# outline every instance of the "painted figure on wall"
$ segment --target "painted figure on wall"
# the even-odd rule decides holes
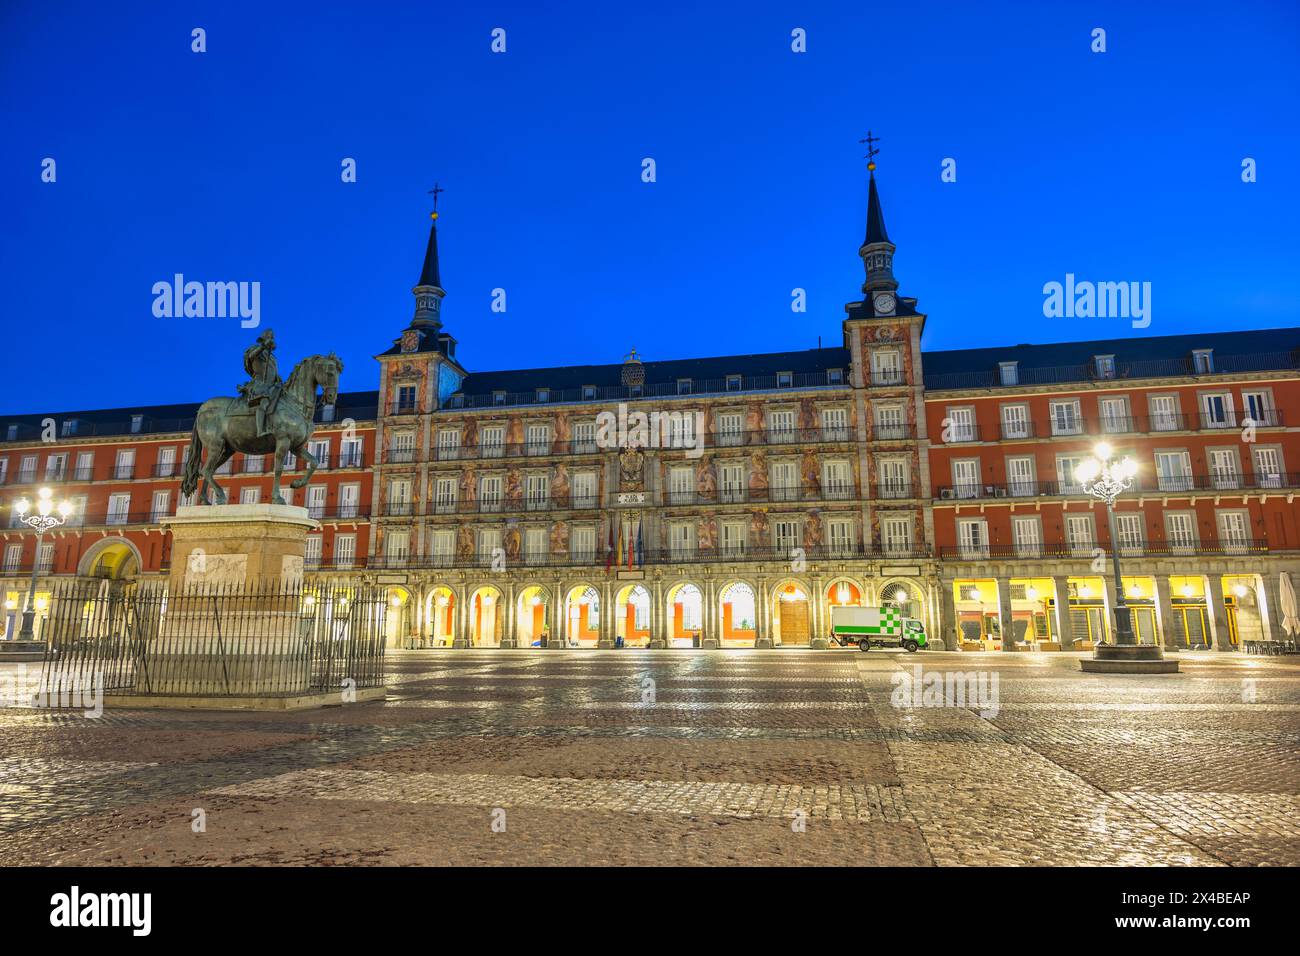
[[[766,548],[769,544],[769,525],[766,510],[757,510],[751,514],[750,529],[750,540],[755,548]]]
[[[563,521],[556,521],[552,525],[550,533],[550,541],[551,553],[558,556],[567,554],[569,546],[569,532],[568,523]]]
[[[758,451],[752,455],[748,486],[752,497],[759,497],[768,490],[768,466],[766,452]]]
[[[716,547],[717,537],[717,526],[716,519],[710,515],[701,519],[697,528],[699,550],[711,550]]]
[[[715,495],[717,482],[714,462],[710,459],[702,460],[696,465],[696,482],[698,495],[705,500],[713,500]]]
[[[555,465],[550,484],[551,496],[556,507],[565,508],[569,507],[570,482],[566,463],[560,462]]]
[[[808,512],[804,525],[803,546],[807,552],[812,553],[822,545],[823,539],[821,512],[817,509],[813,509]]]

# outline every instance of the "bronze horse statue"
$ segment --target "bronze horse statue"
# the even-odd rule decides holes
[[[280,483],[286,453],[290,451],[307,465],[304,474],[290,483],[292,488],[301,488],[307,484],[319,464],[306,446],[313,432],[317,388],[322,389],[323,402],[333,404],[337,399],[338,380],[343,367],[342,361],[332,353],[327,356],[317,355],[306,358],[293,369],[276,405],[266,422],[267,434],[258,435],[254,412],[241,397],[223,396],[212,398],[202,404],[197,413],[181,486],[182,493],[189,495],[199,488],[199,503],[209,505],[208,484],[216,491],[217,504],[226,504],[228,495],[215,479],[215,472],[235,453],[273,455],[274,470],[272,504],[284,504]],[[201,451],[206,451],[206,460],[202,461]]]

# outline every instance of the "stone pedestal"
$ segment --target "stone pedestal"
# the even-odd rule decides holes
[[[179,506],[176,515],[161,522],[172,534],[170,588],[174,593],[193,588],[228,587],[274,591],[298,589],[302,581],[306,534],[319,529],[320,523],[309,517],[306,507],[266,504],[207,505]]]
[[[1095,649],[1093,657],[1080,659],[1080,667],[1082,671],[1094,673],[1177,673],[1180,669],[1177,661],[1164,658],[1159,647],[1155,645],[1124,645],[1102,644]]]

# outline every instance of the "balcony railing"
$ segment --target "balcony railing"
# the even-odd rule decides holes
[[[1156,494],[1167,492],[1262,490],[1300,487],[1300,473],[1295,472],[1242,475],[1231,474],[1172,476],[1147,476],[1132,487],[1125,495]],[[1085,496],[1081,483],[1050,481],[1013,481],[1002,484],[960,484],[938,488],[935,497],[940,500],[986,499],[991,498]]]
[[[1090,560],[1100,551],[1109,556],[1111,547],[1093,544],[1085,546],[1062,543],[1024,543],[1020,544],[991,544],[980,546],[943,546],[938,549],[938,557],[947,560],[976,560],[1040,558],[1073,558]],[[1140,545],[1129,543],[1120,544],[1119,552],[1122,558],[1194,555],[1242,555],[1266,553],[1270,550],[1266,542],[1251,540],[1215,539],[1196,541],[1160,540],[1144,542]]]

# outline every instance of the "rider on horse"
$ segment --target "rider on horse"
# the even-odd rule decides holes
[[[255,410],[257,436],[270,434],[265,422],[275,410],[284,384],[279,375],[274,352],[276,346],[273,331],[268,327],[244,353],[244,369],[252,378],[250,382],[240,386],[240,393],[246,400],[249,407]]]

